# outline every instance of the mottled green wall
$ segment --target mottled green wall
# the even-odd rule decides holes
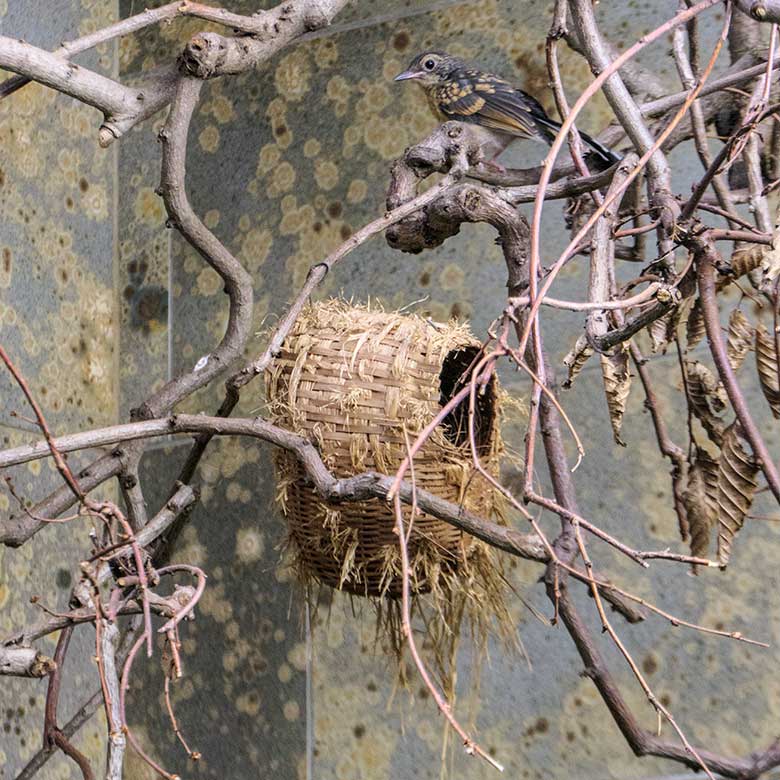
[[[158,186],[160,117],[136,129],[106,153],[95,145],[97,113],[33,85],[0,104],[0,246],[0,337],[27,373],[58,433],[125,418],[130,408],[169,376],[188,369],[222,337],[227,311],[218,278],[176,234],[166,230]],[[144,740],[169,769],[193,777],[307,777],[307,760],[316,780],[439,777],[442,728],[430,699],[393,693],[393,664],[372,650],[373,616],[353,614],[352,603],[339,597],[319,613],[308,647],[314,661],[308,675],[301,595],[278,564],[284,530],[274,507],[268,447],[224,440],[213,445],[202,467],[203,499],[174,557],[202,565],[211,579],[196,621],[185,630],[185,678],[175,696],[182,728],[205,759],[189,769],[163,717],[159,662],[139,662],[138,683],[131,692],[132,716]],[[333,29],[283,53],[257,71],[208,83],[191,132],[188,185],[192,202],[207,224],[246,265],[256,282],[255,329],[272,325],[310,266],[383,209],[389,162],[435,126],[416,90],[390,80],[419,49],[444,47],[516,78],[549,105],[542,43],[549,19],[548,3],[505,0],[430,3],[396,0],[385,3],[355,2]],[[483,669],[480,701],[469,698],[470,650],[464,641],[458,711],[476,719],[478,737],[508,766],[508,777],[638,778],[680,773],[672,764],[633,759],[587,679],[563,630],[543,626],[517,602],[516,620],[531,663],[494,651]],[[722,750],[743,752],[772,738],[778,709],[777,654],[688,633],[652,619],[622,632],[652,683],[691,736]],[[676,539],[666,468],[656,451],[638,390],[632,396],[624,451],[613,445],[597,371],[590,365],[565,403],[589,451],[576,476],[583,511],[636,546],[662,548]],[[500,310],[506,274],[490,229],[466,225],[461,235],[434,252],[414,257],[392,252],[378,239],[360,248],[326,280],[322,293],[378,299],[389,307],[410,304],[436,318],[468,317],[479,334]],[[731,571],[692,578],[680,567],[656,563],[649,574],[595,546],[597,561],[637,592],[695,621],[724,624],[776,643],[780,636],[774,617],[776,526],[756,523],[738,541]],[[42,591],[51,606],[64,607],[72,571],[85,547],[69,529],[48,528],[20,551],[0,550],[0,628],[4,634],[33,614],[27,596]],[[57,3],[68,12],[43,23],[44,1],[0,0],[2,31],[48,46],[104,23],[118,12],[114,2]],[[3,681],[0,691],[0,778],[10,777],[38,745],[44,683]],[[203,22],[186,20],[139,34],[84,58],[84,63],[125,76],[166,61]],[[614,41],[632,41],[670,12],[666,1],[600,5]],[[179,444],[153,447],[143,461],[151,508],[157,509],[186,451]],[[1,373],[0,432],[8,443],[29,439],[31,426],[7,412],[25,405]],[[544,314],[548,348],[558,362],[582,323],[574,314]],[[62,702],[66,715],[94,683],[85,628],[81,663]],[[523,563],[513,568],[514,585],[538,609],[549,612],[536,569]],[[39,496],[56,480],[46,464],[18,469],[17,487]],[[658,357],[652,362],[660,394],[671,403],[680,396],[672,356]],[[551,260],[564,241],[560,205],[546,210],[543,252]],[[641,60],[675,90],[664,41]],[[453,777],[488,778],[493,771],[454,750]],[[573,57],[564,57],[564,76],[572,99],[587,82],[589,73]],[[655,718],[626,671],[617,673],[631,703],[651,728]],[[555,288],[560,297],[583,297],[582,269],[571,266]],[[697,168],[690,152],[672,155],[677,186],[684,191]],[[188,411],[213,411],[219,402],[220,384],[183,404]],[[531,143],[508,154],[511,164],[537,163],[544,151]],[[76,778],[75,767],[57,757],[41,777]],[[97,720],[81,737],[95,758],[100,751]],[[583,121],[595,131],[607,120],[599,100]],[[260,405],[259,387],[249,386],[240,408],[246,414]],[[131,757],[128,778],[149,778],[150,772]],[[138,13],[143,3],[120,0],[120,14]],[[527,387],[512,373],[504,385],[521,394]],[[523,443],[514,428],[507,441],[516,452]],[[583,597],[582,606],[596,628],[591,602]],[[0,492],[0,510],[8,511],[8,496]],[[623,669],[613,650],[605,649],[617,669]],[[244,0],[234,10],[258,7]]]
[[[116,152],[99,149],[94,139],[98,112],[37,85],[29,85],[0,106],[0,341],[26,376],[50,423],[57,432],[108,424],[117,420],[118,386],[117,364],[119,328],[115,278],[114,243]],[[0,632],[4,635],[43,616],[28,600],[36,593],[50,609],[67,609],[67,596],[88,543],[71,529],[53,525],[19,550],[0,549]],[[109,24],[118,11],[116,2],[59,3],[56,15],[49,1],[0,1],[0,31],[52,49],[61,41]],[[40,745],[45,681],[3,679],[0,689],[0,777],[12,777]],[[0,373],[0,438],[4,447],[36,438],[28,405],[6,371]],[[94,666],[90,660],[95,642],[86,632],[77,637],[68,667],[69,684],[63,692],[62,713],[72,713],[95,684]],[[16,489],[23,496],[43,496],[60,481],[47,462],[35,462],[9,471]],[[74,744],[95,760],[102,755],[104,727],[99,717],[84,729]],[[84,64],[110,76],[116,69],[115,47],[109,43],[84,56]],[[73,767],[60,759],[47,769],[46,778],[75,778]],[[5,489],[0,494],[0,514],[19,509]],[[53,654],[53,639],[40,642],[42,652]]]

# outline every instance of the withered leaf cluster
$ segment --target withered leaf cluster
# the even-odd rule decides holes
[[[688,445],[676,462],[673,471],[674,507],[679,516],[683,539],[689,543],[692,556],[707,558],[714,551],[721,566],[725,567],[729,561],[734,541],[750,512],[758,487],[759,466],[725,389],[703,346],[707,335],[702,300],[693,287],[675,307],[643,328],[652,353],[665,353],[671,345],[676,345],[680,360],[680,385],[688,413]],[[727,328],[723,328],[727,359],[733,372],[748,372],[746,358],[750,352],[755,352],[755,373],[760,387],[774,417],[780,420],[780,372],[772,306],[758,307],[758,315],[747,311],[744,293],[729,311]],[[725,300],[724,292],[736,289],[732,283],[748,274],[757,292],[766,291],[766,299],[773,303],[775,297],[767,291],[773,289],[780,270],[780,262],[773,248],[765,245],[752,245],[733,252],[730,267],[718,279],[716,287],[720,301]],[[626,447],[622,432],[631,382],[629,362],[631,339],[627,340],[600,355],[603,385],[611,426],[616,443]],[[563,361],[569,372],[563,387],[569,388],[595,349],[583,333]],[[771,331],[761,319],[771,320]]]

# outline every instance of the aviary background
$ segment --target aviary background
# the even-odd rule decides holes
[[[184,632],[185,677],[175,697],[183,731],[205,758],[189,768],[164,719],[157,658],[142,673],[145,685],[131,694],[134,728],[166,766],[187,777],[343,780],[440,777],[442,722],[430,700],[395,691],[392,663],[373,648],[373,613],[338,595],[307,630],[301,595],[279,563],[284,528],[275,507],[270,447],[240,440],[217,440],[202,464],[203,499],[181,541],[180,556],[203,566],[211,579],[194,621]],[[260,70],[207,83],[191,133],[187,179],[193,205],[255,278],[257,332],[274,321],[310,266],[357,228],[383,211],[389,163],[435,126],[418,91],[391,81],[414,54],[426,48],[447,48],[517,80],[551,109],[542,49],[551,14],[548,2],[532,0],[353,1],[331,29],[285,51]],[[197,361],[222,335],[227,309],[217,276],[165,223],[163,204],[154,193],[159,177],[158,116],[104,151],[96,145],[97,112],[35,84],[0,102],[0,339],[28,377],[56,433],[122,421],[149,390]],[[695,741],[740,754],[775,737],[780,706],[776,555],[779,526],[755,523],[738,540],[729,573],[688,577],[683,567],[656,562],[649,573],[602,552],[600,562],[634,591],[697,622],[721,623],[774,643],[767,651],[689,633],[653,618],[621,632],[651,682]],[[458,710],[475,718],[480,742],[496,751],[511,778],[680,778],[679,769],[654,759],[635,760],[587,679],[566,633],[539,623],[517,600],[517,626],[531,663],[492,651],[477,700],[468,694],[472,667],[464,639]],[[677,539],[666,468],[657,451],[638,390],[633,393],[624,434],[630,445],[625,451],[613,444],[598,372],[592,363],[564,401],[589,451],[576,476],[583,511],[640,547],[663,547]],[[505,269],[489,228],[470,226],[443,247],[416,257],[393,252],[379,238],[361,247],[326,280],[321,292],[397,307],[411,305],[436,319],[465,318],[483,333],[505,292]],[[52,526],[18,550],[0,549],[0,633],[8,633],[31,617],[30,594],[41,594],[51,608],[64,607],[83,546],[71,528]],[[0,0],[1,31],[48,48],[138,11],[147,3],[124,0]],[[12,778],[40,744],[45,682],[5,679],[0,689],[0,778]],[[123,78],[170,59],[203,21],[181,20],[80,56],[89,66]],[[600,3],[603,30],[618,46],[628,44],[668,16],[675,4],[665,0]],[[82,631],[70,655],[61,709],[67,717],[96,684],[88,631]],[[32,426],[9,412],[26,408],[18,390],[0,373],[0,436],[6,447],[36,437]],[[142,464],[161,501],[187,449],[164,441],[148,451]],[[558,364],[580,331],[577,315],[545,315],[548,347]],[[13,471],[16,486],[27,495],[42,496],[58,479],[48,463],[36,461]],[[537,568],[520,562],[512,569],[513,583],[525,599],[548,612]],[[640,58],[674,92],[679,87],[665,40]],[[566,235],[559,204],[546,208],[544,257],[560,252]],[[104,725],[96,716],[75,741],[80,750],[102,761]],[[677,187],[685,188],[699,169],[694,154],[682,147],[671,155]],[[454,749],[452,777],[489,778],[493,770]],[[562,71],[571,98],[591,76],[576,57],[565,56]],[[653,357],[654,370],[670,377],[657,388],[671,400],[679,390],[672,355]],[[583,298],[582,262],[560,276],[559,297]],[[618,675],[632,705],[652,727],[654,716],[627,671]],[[59,755],[38,775],[47,780],[77,778],[76,766]],[[603,102],[595,101],[581,125],[595,133],[609,120]],[[218,385],[186,402],[187,412],[216,409]],[[512,164],[535,164],[544,149],[526,143],[508,156]],[[129,750],[127,780],[152,777]],[[244,414],[262,405],[257,382],[242,399]],[[225,4],[247,13],[265,4],[243,0]],[[503,384],[521,395],[525,385],[514,373]],[[11,497],[0,491],[0,512],[9,512]],[[704,19],[711,38],[719,8]],[[508,431],[510,446],[522,446],[516,431]]]

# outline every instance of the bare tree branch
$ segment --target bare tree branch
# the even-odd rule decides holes
[[[756,21],[770,23],[780,23],[780,1],[776,0],[734,0],[736,7]]]
[[[0,675],[6,675],[39,678],[49,675],[54,670],[54,662],[50,659],[31,647],[17,646],[0,646]]]

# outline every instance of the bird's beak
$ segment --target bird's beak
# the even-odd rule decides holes
[[[395,82],[401,81],[420,78],[422,74],[420,71],[412,70],[405,70],[396,76],[394,79]]]

